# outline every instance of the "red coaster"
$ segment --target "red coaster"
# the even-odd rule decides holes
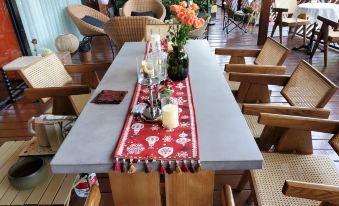
[[[91,103],[100,104],[120,104],[122,100],[123,100],[125,96],[128,92],[126,91],[118,91],[106,90],[102,90],[91,102]]]

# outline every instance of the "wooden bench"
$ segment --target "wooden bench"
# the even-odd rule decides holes
[[[23,190],[21,191],[17,190],[10,185],[7,175],[8,170],[19,158],[19,154],[29,143],[29,141],[10,141],[4,143],[0,148],[0,205],[68,205],[69,203],[71,191],[76,178],[76,174],[53,174],[49,166],[48,171],[48,176],[41,184],[34,188],[27,190]],[[49,162],[51,159],[51,157],[45,157],[45,160]]]

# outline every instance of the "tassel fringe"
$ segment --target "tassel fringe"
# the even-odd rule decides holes
[[[117,172],[121,172],[121,169],[119,164],[119,160],[120,159],[116,158],[114,164],[114,171]]]
[[[165,174],[166,172],[165,168],[163,164],[163,163],[162,159],[160,162],[159,169],[159,173],[161,174]]]
[[[176,165],[175,169],[178,174],[182,174],[182,172],[178,161],[176,161]]]
[[[187,167],[186,160],[183,161],[182,171],[185,173],[189,172],[188,165]]]
[[[173,172],[172,161],[169,161],[167,167],[167,172],[168,174],[172,174]]]
[[[136,169],[133,163],[133,160],[130,160],[130,163],[128,173],[131,174],[135,173],[136,171]]]
[[[198,172],[200,172],[202,168],[201,169],[201,164],[199,159],[198,162],[199,163],[197,163],[195,171]]]
[[[128,171],[126,161],[124,158],[121,164],[121,172],[127,172]]]
[[[146,173],[150,173],[151,171],[150,166],[149,168],[148,160],[145,160],[145,171]]]

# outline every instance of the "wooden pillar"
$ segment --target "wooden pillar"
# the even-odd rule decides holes
[[[237,10],[241,10],[242,0],[237,0]]]
[[[259,29],[258,36],[257,45],[262,45],[265,43],[266,39],[267,38],[269,21],[271,4],[272,4],[272,0],[262,0],[261,10],[260,14]]]

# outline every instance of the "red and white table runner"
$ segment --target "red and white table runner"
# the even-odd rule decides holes
[[[146,172],[150,170],[147,164],[153,161],[160,161],[160,172],[164,174],[166,166],[168,173],[170,168],[186,172],[189,170],[192,172],[200,169],[199,154],[198,138],[196,120],[189,77],[184,80],[172,83],[172,97],[178,98],[179,116],[179,126],[174,129],[167,129],[161,126],[161,122],[155,123],[146,123],[141,121],[136,117],[131,114],[131,110],[138,104],[143,103],[149,99],[149,89],[143,85],[137,84],[132,102],[116,149],[114,155],[116,159],[114,166],[114,171],[126,171],[128,161],[129,163],[129,172],[134,172],[135,170],[133,163],[144,160]],[[122,165],[118,162],[122,159]]]

